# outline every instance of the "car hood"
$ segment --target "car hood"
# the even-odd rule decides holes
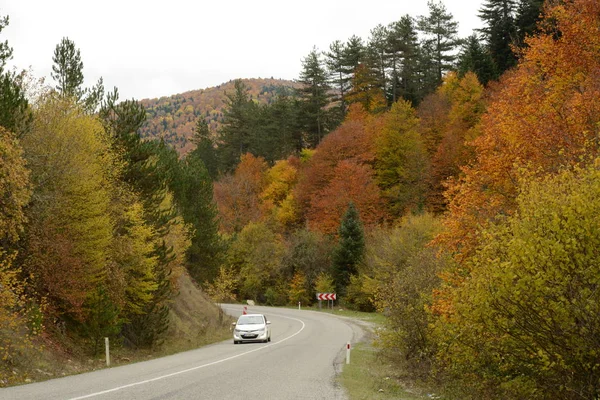
[[[236,329],[244,331],[250,331],[261,330],[265,328],[265,324],[245,324],[241,325],[236,325]]]

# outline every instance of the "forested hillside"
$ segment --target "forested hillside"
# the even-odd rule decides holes
[[[139,102],[146,108],[147,119],[140,129],[140,134],[143,138],[164,139],[166,143],[172,146],[181,154],[189,152],[194,146],[192,139],[198,118],[202,116],[211,132],[216,132],[220,127],[224,117],[223,113],[227,98],[225,93],[234,91],[234,82],[230,81],[219,86],[198,90],[193,90],[183,93],[157,99],[144,99]],[[272,79],[245,79],[244,83],[248,89],[249,97],[260,104],[268,104],[277,96],[288,91],[298,85],[291,81],[280,80]]]
[[[446,399],[597,399],[600,394],[600,263],[598,250],[600,202],[600,3],[596,0],[485,0],[479,13],[485,27],[468,38],[457,37],[457,23],[441,2],[430,1],[427,16],[402,16],[394,23],[373,27],[370,37],[335,41],[325,52],[315,48],[302,60],[301,72],[292,90],[265,90],[269,101],[259,101],[255,80],[234,80],[226,89],[222,110],[197,111],[190,96],[178,95],[154,105],[133,100],[119,102],[117,90],[104,96],[102,82],[91,88],[82,88],[81,70],[80,55],[67,37],[56,47],[54,77],[57,84],[32,100],[24,94],[28,77],[2,70],[0,105],[2,190],[0,320],[6,328],[0,334],[5,371],[17,362],[22,349],[41,337],[66,335],[94,349],[103,335],[121,340],[124,346],[152,348],[167,338],[179,276],[190,275],[216,301],[254,300],[265,305],[313,304],[317,292],[337,292],[342,307],[385,314],[387,326],[376,335],[382,361],[395,366],[400,380],[427,386]],[[188,126],[191,144],[173,146],[140,133],[149,113],[155,113],[156,129]],[[0,56],[11,57],[7,44]]]

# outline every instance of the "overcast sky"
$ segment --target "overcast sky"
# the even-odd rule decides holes
[[[302,59],[315,47],[325,51],[334,40],[346,41],[353,33],[367,40],[371,29],[378,24],[386,25],[407,14],[415,17],[428,14],[427,0],[304,0],[300,1],[278,0],[218,0],[208,1],[168,0],[105,0],[92,2],[84,0],[0,0],[0,15],[9,15],[10,24],[0,35],[0,41],[7,40],[14,50],[14,57],[11,64],[21,69],[32,68],[36,77],[47,77],[45,82],[53,84],[50,75],[54,49],[63,37],[73,40],[81,52],[87,86],[91,86],[102,75],[106,89],[119,88],[121,99],[132,98],[140,99],[157,97],[210,87],[238,78],[269,78],[298,79]],[[460,37],[466,37],[482,25],[476,14],[483,0],[445,0],[444,4],[458,22]]]

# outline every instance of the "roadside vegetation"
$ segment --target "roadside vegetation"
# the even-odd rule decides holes
[[[367,343],[356,353],[366,365],[381,364],[370,377],[380,386],[389,374],[390,386],[402,381],[408,391],[422,383],[447,399],[597,399],[600,395],[600,309],[598,241],[600,142],[600,4],[597,0],[519,1],[486,0],[480,10],[485,29],[465,41],[456,37],[457,23],[440,2],[429,2],[429,14],[376,27],[366,43],[359,37],[332,44],[328,52],[312,51],[303,61],[299,89],[260,106],[249,97],[243,81],[235,81],[217,131],[212,133],[202,115],[196,120],[195,150],[181,155],[163,141],[140,139],[146,109],[136,100],[118,101],[117,89],[105,96],[101,81],[91,88],[82,88],[82,60],[73,42],[66,38],[56,47],[52,88],[37,84],[26,72],[19,75],[3,68],[13,49],[0,43],[0,142],[0,354],[3,385],[14,382],[24,354],[35,354],[41,344],[94,359],[105,336],[136,354],[156,354],[196,346],[220,335],[224,320],[209,303],[177,300],[198,290],[185,282],[188,277],[217,302],[251,301],[276,306],[316,305],[315,293],[336,293],[343,309],[378,313],[386,318],[377,334],[377,353]]]
[[[405,381],[404,384],[398,370],[391,361],[383,359],[380,350],[370,344],[365,343],[361,343],[353,347],[351,354],[351,363],[343,366],[339,381],[346,391],[350,400],[369,400],[373,399],[394,400],[419,400],[432,398],[420,388],[408,388]]]
[[[169,317],[170,324],[166,339],[152,348],[132,348],[113,338],[110,343],[111,367],[133,363],[193,349],[230,338],[231,318],[212,303],[190,279],[186,274],[180,278],[178,295],[174,297]],[[5,373],[1,386],[6,386],[34,382],[106,368],[104,349],[94,354],[88,351],[84,343],[61,332],[53,332],[33,338],[28,347],[21,347]],[[16,343],[20,338],[16,335],[12,340]]]

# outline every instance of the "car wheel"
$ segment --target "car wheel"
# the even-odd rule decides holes
[[[268,342],[271,342],[271,338],[270,335],[268,338]]]
[[[235,340],[233,341],[234,345],[239,343],[239,342]]]

